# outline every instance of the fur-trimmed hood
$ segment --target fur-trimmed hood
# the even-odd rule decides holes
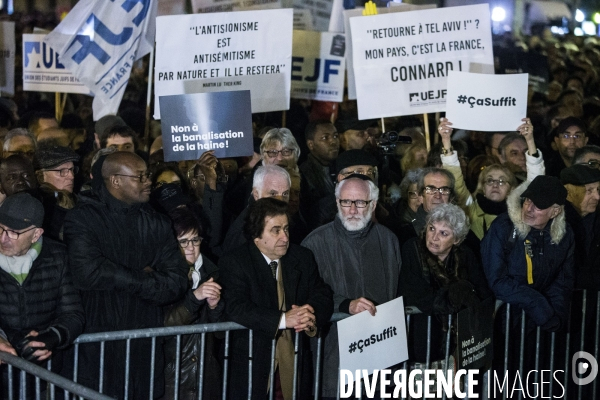
[[[507,199],[507,206],[509,216],[514,225],[520,239],[524,239],[529,234],[531,227],[522,221],[522,210],[521,195],[526,190],[530,183],[530,181],[525,181],[510,193]],[[558,244],[562,240],[566,233],[566,219],[564,209],[562,206],[562,212],[551,221],[550,229],[549,230],[552,244]]]

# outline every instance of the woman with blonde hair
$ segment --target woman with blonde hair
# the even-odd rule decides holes
[[[463,208],[471,220],[471,231],[481,240],[486,233],[494,219],[500,214],[507,211],[506,200],[509,194],[517,185],[516,176],[506,167],[499,164],[493,164],[483,169],[479,176],[478,183],[475,193],[471,194],[466,186],[456,152],[452,148],[451,143],[452,125],[446,118],[442,118],[438,128],[442,141],[442,152],[441,156],[443,167],[453,174],[456,180],[455,191],[457,199],[457,204]],[[527,180],[532,181],[536,176],[545,174],[545,166],[541,151],[536,147],[533,136],[533,127],[529,118],[523,118],[523,123],[516,129],[525,138],[528,148],[526,154]]]

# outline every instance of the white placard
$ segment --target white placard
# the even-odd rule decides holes
[[[452,71],[448,77],[448,86],[446,110],[446,117],[453,124],[453,128],[482,131],[514,131],[523,123],[521,119],[526,117],[527,107],[528,81],[528,74],[515,74],[499,75],[477,74]]]
[[[338,334],[340,363],[339,368],[353,371],[366,369],[370,375],[376,369],[385,369],[408,359],[408,351],[403,297],[400,297],[386,303],[379,305],[375,316],[367,312],[362,312],[338,322]],[[355,378],[352,374],[351,381]]]
[[[343,34],[326,32],[294,31],[293,38],[293,48],[291,84],[291,98],[338,102],[342,102],[344,89],[345,49],[345,39]]]
[[[311,13],[314,25],[314,29],[318,31],[325,32],[329,30],[332,8],[334,0],[293,0],[293,5],[294,9],[306,9]]]
[[[71,93],[90,94],[90,90],[84,85],[70,72],[65,67],[59,60],[59,55],[42,40],[47,36],[44,34],[23,34],[23,90],[28,91],[54,92]]]
[[[159,96],[233,90],[251,90],[252,113],[270,111],[287,110],[289,106],[291,79],[293,9],[266,10],[157,17],[155,81],[155,119],[160,119]]]
[[[348,74],[348,98],[352,100],[357,99],[354,72],[352,50],[352,38],[349,19],[352,17],[362,16],[363,7],[355,9],[347,10],[341,10],[341,17],[335,18],[338,22],[341,18],[342,30],[339,31],[346,33],[347,47],[347,62],[346,62]],[[404,12],[420,10],[431,9],[435,8],[435,5],[431,4],[427,5],[417,5],[400,3],[388,8],[376,8],[379,15],[400,12]],[[336,31],[332,28],[339,26],[339,22],[334,23],[330,23],[330,31]],[[334,20],[335,14],[332,13],[332,21]]]
[[[488,4],[467,6],[350,18],[354,72],[357,95],[359,119],[365,119],[444,111],[446,107],[447,76],[449,71],[468,71],[472,61],[481,64],[493,64],[493,54],[489,10]]]
[[[266,9],[276,9],[281,8],[281,0],[191,0],[193,13],[214,13],[219,12],[242,11]]]
[[[2,95],[14,96],[15,87],[14,80],[16,47],[15,36],[15,23],[12,21],[0,21],[0,91]]]

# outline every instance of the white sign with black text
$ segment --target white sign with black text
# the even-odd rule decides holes
[[[291,94],[292,98],[337,102],[342,102],[344,89],[345,49],[345,39],[343,34],[324,32],[302,31],[294,31],[293,38],[293,45]]]
[[[489,8],[487,4],[405,12],[350,18],[354,75],[357,95],[359,120],[444,111],[446,107],[446,94],[447,76],[450,71],[468,71],[472,62],[493,65],[493,54]]]
[[[365,311],[338,322],[338,334],[340,362],[339,366],[340,370],[367,370],[370,375],[376,369],[385,369],[408,359],[408,351],[403,297],[399,297],[386,303],[377,306],[377,311],[375,317]],[[350,380],[355,379],[351,376]]]
[[[252,113],[289,109],[290,100],[293,9],[265,10],[170,16],[157,17],[155,80],[155,119],[160,119],[159,97],[169,95],[227,91],[251,90]]]
[[[528,81],[528,74],[515,74],[499,75],[479,74],[451,71],[448,77],[446,116],[453,125],[453,128],[482,131],[514,131],[523,123],[521,119],[526,117],[527,107]]]

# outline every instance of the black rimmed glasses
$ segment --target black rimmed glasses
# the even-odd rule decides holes
[[[114,174],[112,175],[121,176],[135,178],[141,183],[145,183],[152,178],[152,173],[147,171],[148,172],[142,173],[139,175],[134,175],[118,174]]]
[[[364,208],[373,200],[357,200],[339,199],[339,204],[343,207],[351,207],[353,203],[357,208]]]
[[[194,247],[199,247],[203,239],[200,237],[199,236],[189,239],[182,239],[178,241],[181,248],[187,248],[191,242]]]
[[[13,240],[17,240],[21,234],[23,234],[27,232],[36,228],[35,226],[28,229],[24,231],[19,232],[12,230],[4,228],[0,226],[0,237],[6,232],[7,235],[9,239]]]
[[[45,169],[42,171],[46,171],[59,172],[60,177],[67,177],[71,172],[73,175],[73,176],[78,173],[79,169],[77,166],[75,166],[70,168],[54,169]]]

